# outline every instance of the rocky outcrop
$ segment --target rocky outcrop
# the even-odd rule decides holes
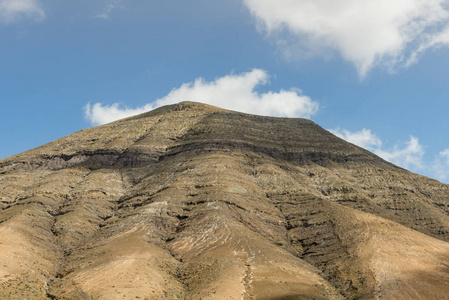
[[[449,186],[401,169],[358,147],[339,139],[309,120],[261,117],[229,111],[197,103],[184,102],[95,128],[89,128],[43,146],[0,161],[0,294],[2,299],[308,299],[447,299],[449,294]]]

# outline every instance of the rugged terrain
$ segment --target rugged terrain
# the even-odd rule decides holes
[[[261,117],[229,111],[197,103],[183,102],[137,116],[81,131],[40,147],[0,161],[0,299],[356,299],[449,299],[449,186],[394,166],[371,153],[336,137],[309,120]]]

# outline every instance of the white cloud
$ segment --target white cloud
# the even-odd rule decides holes
[[[446,150],[441,151],[439,155],[444,159],[445,164],[449,165],[449,149],[444,149]]]
[[[449,24],[444,30],[437,34],[432,35],[427,37],[423,43],[419,45],[417,49],[413,51],[407,61],[407,66],[408,66],[417,62],[419,54],[423,53],[424,52],[430,48],[438,48],[447,45],[449,45]]]
[[[366,149],[371,150],[380,148],[382,145],[382,141],[375,135],[369,130],[365,129],[355,132],[351,132],[347,130],[338,128],[339,129],[334,129],[328,130],[339,137],[344,139],[349,142],[359,146]]]
[[[407,169],[418,170],[422,170],[424,167],[422,159],[424,154],[424,150],[422,144],[421,146],[417,137],[410,136],[410,140],[406,144],[406,146],[402,148],[395,146],[392,150],[388,150],[378,149],[373,152],[386,160],[403,167]]]
[[[183,101],[195,101],[217,106],[224,108],[253,114],[264,115],[290,117],[301,117],[308,118],[317,112],[319,106],[317,102],[312,101],[308,96],[303,95],[299,89],[282,90],[278,92],[272,92],[260,93],[255,90],[258,86],[267,84],[269,80],[269,75],[264,71],[259,69],[255,69],[250,72],[234,75],[228,75],[208,82],[201,78],[197,79],[193,82],[183,84],[178,88],[173,89],[168,95],[155,101],[153,104],[149,104],[135,109],[124,107],[123,109],[119,104],[107,105],[103,105],[99,103],[92,105],[88,104],[85,108],[85,116],[91,123],[97,125],[107,123],[122,118],[145,112],[160,106],[177,103]]]
[[[411,169],[416,171],[424,169],[423,159],[424,149],[422,145],[420,145],[419,141],[416,137],[410,136],[410,140],[403,147],[395,146],[391,149],[387,150],[383,148],[382,140],[375,135],[370,130],[364,129],[360,131],[352,132],[342,129],[329,130],[334,134],[350,142],[368,150],[388,161],[407,169]]]
[[[436,178],[441,181],[444,181],[449,178],[449,149],[444,149],[446,150],[441,151],[437,157],[435,159],[432,166],[434,170]]]
[[[37,21],[41,20],[45,18],[45,13],[38,1],[34,0],[0,0],[0,22],[7,23],[11,23],[19,21],[25,18],[33,19]]]
[[[105,5],[102,12],[94,16],[94,17],[100,19],[107,20],[109,19],[112,12],[113,11],[118,8],[122,8],[122,6],[120,4],[121,1],[119,0],[109,0]]]
[[[128,117],[149,111],[155,108],[152,104],[148,104],[144,106],[135,109],[126,107],[122,108],[117,102],[111,105],[103,105],[100,103],[96,103],[92,106],[89,102],[84,108],[85,112],[85,116],[91,123],[95,125],[99,125],[109,123],[114,121],[120,119]]]
[[[378,65],[384,65],[391,69],[400,65],[409,65],[416,61],[417,55],[429,48],[449,44],[449,6],[449,0],[275,0],[242,0],[259,22],[259,27],[266,31],[268,35],[278,40],[280,44],[286,44],[285,35],[287,32],[287,51],[299,55],[314,53],[322,54],[324,49],[337,50],[345,60],[352,62],[356,67],[360,76],[365,76],[369,70]]]

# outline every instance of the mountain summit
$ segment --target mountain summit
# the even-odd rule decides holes
[[[86,129],[37,148],[0,161],[0,299],[357,299],[449,299],[449,186],[409,172],[333,135],[309,120],[265,117],[234,112],[198,103],[184,102],[97,127]]]

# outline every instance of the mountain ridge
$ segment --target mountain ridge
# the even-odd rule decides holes
[[[185,101],[178,104],[164,106],[148,112],[135,116],[130,117],[93,128],[102,128],[104,126],[113,128],[121,126],[121,124],[128,122],[152,117],[169,112],[176,111],[189,110],[212,111],[216,114],[222,113],[227,117],[231,116],[239,118],[247,118],[256,120],[278,120],[282,122],[300,122],[301,125],[306,125],[316,126],[315,130],[319,128],[321,131],[325,132],[335,140],[339,140],[345,144],[349,143],[331,134],[320,127],[310,120],[298,118],[294,119],[290,118],[274,117],[267,117],[237,112],[219,108],[205,104]],[[81,134],[91,130],[92,128],[84,129],[66,137],[61,138],[47,144],[1,160],[0,166],[6,166],[13,156],[16,159],[27,154],[31,154],[36,151],[38,155],[40,149],[45,149],[54,144],[63,143],[64,140],[73,135]],[[82,151],[70,149],[68,154],[57,154],[65,161],[69,160],[76,155],[83,155]],[[366,150],[355,145],[350,144],[359,150],[359,152],[369,156],[375,155]],[[93,138],[88,141],[94,141],[98,139]],[[177,139],[181,137],[172,137],[172,139]],[[43,158],[51,158],[44,155]],[[114,148],[113,148],[108,151],[112,152]],[[274,138],[273,134],[269,137]],[[97,152],[100,150],[94,148]],[[218,120],[210,120],[215,122]],[[135,142],[139,142],[138,138]],[[88,150],[86,154],[90,154]]]

